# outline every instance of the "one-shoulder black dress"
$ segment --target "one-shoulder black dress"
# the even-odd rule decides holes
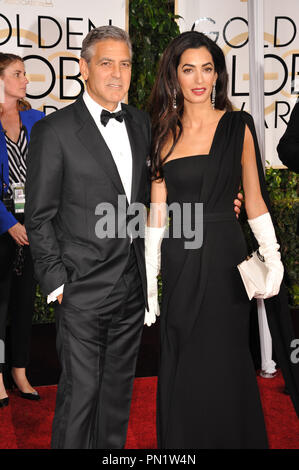
[[[201,248],[185,249],[186,236],[175,237],[172,224],[174,220],[170,212],[169,237],[163,240],[161,250],[162,298],[161,315],[161,353],[158,383],[157,408],[158,442],[160,449],[247,449],[268,447],[267,437],[255,371],[249,347],[249,324],[250,304],[236,265],[247,257],[247,247],[241,227],[235,215],[233,202],[238,192],[241,179],[241,159],[246,121],[244,112],[226,112],[219,121],[209,155],[195,155],[171,160],[164,165],[164,174],[168,195],[168,204],[177,203],[182,207],[185,202],[195,208],[195,203],[203,203],[203,242]]]

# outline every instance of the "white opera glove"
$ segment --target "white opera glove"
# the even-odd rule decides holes
[[[165,230],[165,226],[161,227],[151,227],[145,226],[145,258],[147,282],[147,294],[149,311],[145,311],[144,323],[148,326],[156,322],[156,316],[160,316],[160,312],[158,300],[158,294],[157,277],[160,271],[161,257],[161,244]]]
[[[268,212],[256,218],[248,220],[248,222],[255,237],[259,245],[259,251],[265,260],[265,264],[269,271],[266,281],[266,291],[263,297],[265,299],[278,294],[283,277],[284,269],[283,265],[281,261],[281,256],[279,251],[279,245],[277,241],[274,228],[270,214]]]

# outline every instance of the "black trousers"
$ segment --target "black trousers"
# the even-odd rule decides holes
[[[29,361],[30,345],[32,322],[32,318],[34,306],[36,283],[34,279],[34,269],[29,247],[24,246],[24,262],[22,274],[17,276],[13,269],[13,266],[16,254],[17,245],[9,234],[5,233],[0,236],[0,339],[6,343],[6,329],[8,314],[10,315],[10,347],[6,349],[10,356],[9,362],[12,367],[26,367]],[[4,369],[4,364],[0,362],[0,374]]]
[[[144,320],[144,303],[139,273],[133,247],[131,247],[130,257],[125,271],[109,296],[97,310],[78,310],[62,304],[56,307],[57,335],[57,348],[62,370],[57,393],[55,414],[53,422],[51,447],[57,449],[121,449],[125,445],[136,364]]]

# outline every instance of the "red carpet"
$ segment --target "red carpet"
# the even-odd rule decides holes
[[[20,398],[15,391],[10,393],[10,405],[6,408],[0,410],[0,449],[49,449],[50,443],[51,425],[54,411],[56,390],[56,386],[36,387],[43,398],[40,402],[30,402]],[[270,446],[273,449],[299,449],[299,421],[294,410],[289,396],[283,394],[284,382],[280,373],[275,379],[263,379],[258,376],[258,382],[261,394]],[[129,449],[155,449],[157,445],[155,429],[155,406],[157,377],[136,378],[134,386],[133,399],[126,446]]]

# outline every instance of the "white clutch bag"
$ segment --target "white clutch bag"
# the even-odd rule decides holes
[[[257,250],[250,255],[250,257],[245,260],[237,266],[238,268],[243,282],[248,296],[250,300],[254,297],[255,298],[262,298],[266,290],[266,281],[268,270],[265,264],[263,256]]]

